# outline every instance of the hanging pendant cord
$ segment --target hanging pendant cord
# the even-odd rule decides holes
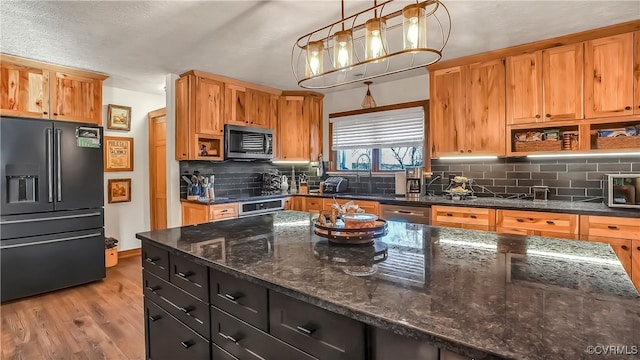
[[[344,0],[341,0],[341,7],[342,21],[341,26],[342,24],[342,31],[344,31]]]

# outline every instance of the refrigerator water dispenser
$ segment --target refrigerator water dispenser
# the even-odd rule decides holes
[[[27,175],[19,175],[17,176],[7,176],[8,194],[7,198],[9,203],[30,202],[36,202],[37,176]]]

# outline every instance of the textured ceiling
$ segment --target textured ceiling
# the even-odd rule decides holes
[[[190,69],[198,69],[276,88],[297,89],[290,65],[291,47],[298,37],[340,18],[340,2],[336,0],[260,1],[133,1],[125,2],[103,1],[0,1],[0,52],[59,64],[102,72],[111,75],[104,85],[161,94],[167,72],[179,74]],[[443,58],[449,59],[640,18],[640,1],[476,1],[442,0],[450,10],[452,21],[452,33]],[[374,1],[345,0],[346,16],[369,7]],[[374,80],[379,82],[426,73],[422,68],[410,72]]]

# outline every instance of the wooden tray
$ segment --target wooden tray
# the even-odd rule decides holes
[[[596,149],[640,149],[640,136],[618,136],[616,137],[596,137],[595,144]]]
[[[514,145],[516,152],[526,152],[549,151],[558,151],[562,150],[562,141],[558,140],[545,140],[543,141],[532,141],[526,142],[520,141],[516,141]]]
[[[334,226],[320,224],[316,219],[314,222],[314,234],[328,239],[330,242],[340,244],[369,244],[375,241],[374,239],[382,237],[388,234],[387,223],[384,219],[376,219],[376,226],[367,228],[346,228],[342,225]]]

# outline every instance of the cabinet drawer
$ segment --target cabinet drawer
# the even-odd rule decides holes
[[[166,311],[190,327],[204,337],[209,338],[210,325],[209,321],[210,317],[209,310],[209,305],[199,300],[173,285],[145,271],[143,273],[143,290],[144,296],[152,300]]]
[[[639,293],[640,291],[640,240],[632,240],[632,263],[631,268],[632,266],[631,275],[632,281]]]
[[[203,338],[173,317],[150,300],[145,299],[144,303],[145,307],[145,332],[147,337],[146,348],[146,358],[155,360],[196,359],[210,359],[210,345],[209,341]]]
[[[508,228],[524,230],[531,230],[549,233],[578,235],[578,215],[555,213],[551,213],[505,210],[498,210],[496,225],[503,228]]]
[[[237,203],[233,203],[229,204],[210,205],[209,208],[210,213],[209,216],[210,221],[222,220],[223,219],[237,218],[238,215],[237,210],[238,206]]]
[[[268,331],[267,296],[267,289],[259,286],[212,269],[210,269],[210,275],[211,283],[210,294],[211,304],[235,316],[264,331]]]
[[[211,351],[212,359],[217,360],[237,360],[239,359],[230,354],[215,344],[211,343]]]
[[[323,208],[323,199],[317,198],[313,198],[307,197],[306,199],[306,203],[305,210],[308,212],[318,212],[322,210]]]
[[[175,285],[196,297],[208,303],[209,302],[208,275],[208,268],[203,265],[197,264],[179,255],[171,254],[170,259],[171,263],[170,282]]]
[[[154,274],[165,280],[169,281],[169,252],[153,245],[144,240],[142,248],[142,266],[145,270]]]
[[[334,360],[365,359],[365,329],[363,324],[356,321],[289,297],[276,292],[269,292],[270,304],[269,308],[270,314],[270,333],[282,340],[320,359]]]
[[[230,315],[212,306],[211,312],[212,336],[212,341],[226,351],[241,360],[279,360],[289,359],[302,360],[313,359],[315,358],[289,345]]]
[[[457,224],[464,225],[460,227],[483,229],[482,230],[495,230],[495,210],[491,209],[442,206],[432,206],[432,223],[436,225],[451,226],[448,224]]]
[[[581,237],[586,240],[589,240],[583,236],[596,236],[620,239],[625,239],[640,240],[640,219],[628,218],[593,216],[588,216],[584,215],[580,217]]]

